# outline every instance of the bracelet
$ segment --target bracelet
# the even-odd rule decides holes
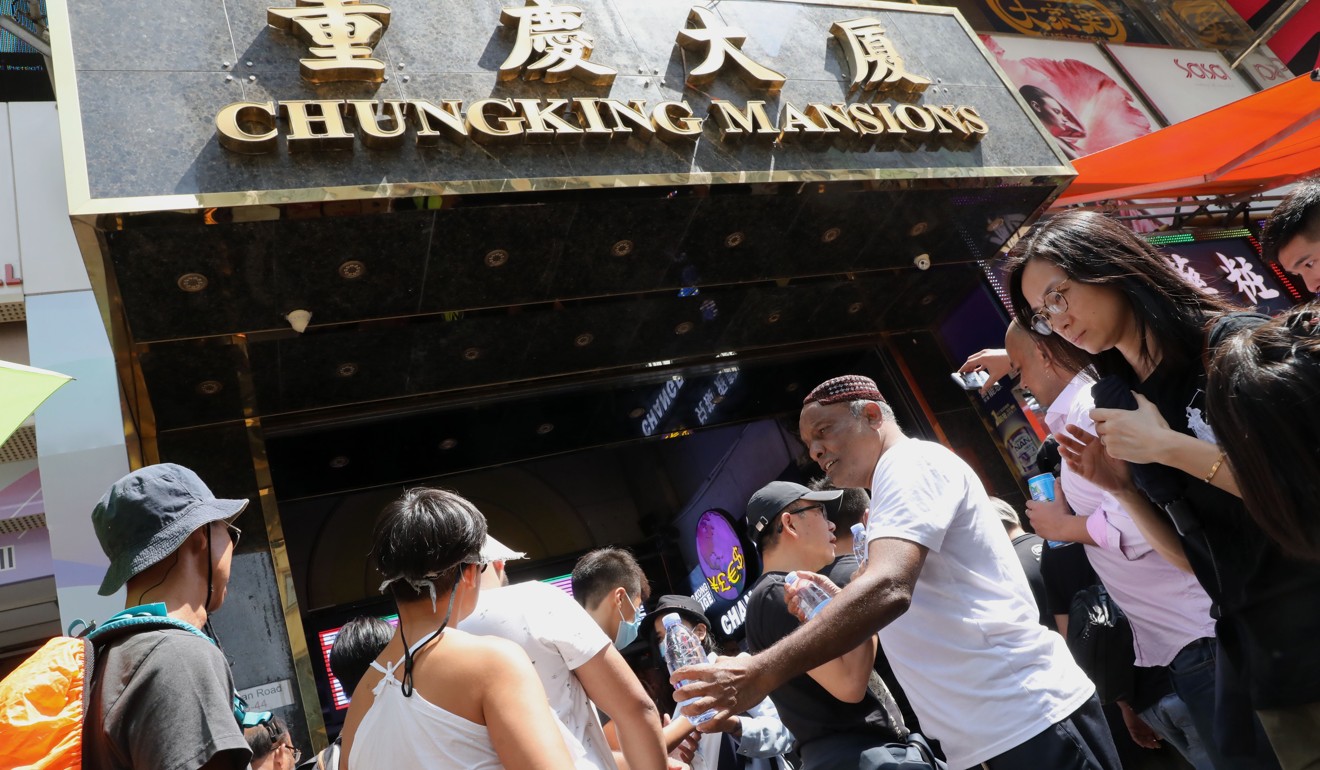
[[[1209,484],[1217,473],[1226,458],[1226,454],[1221,450],[1218,457],[1211,467],[1208,473],[1203,479],[1205,483]]]

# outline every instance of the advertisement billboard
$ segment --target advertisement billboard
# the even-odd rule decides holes
[[[1229,61],[1217,51],[1161,48],[1126,45],[1106,45],[1108,51],[1120,65],[1123,72],[1168,124],[1176,123],[1209,111],[1250,95],[1255,91],[1231,67]]]

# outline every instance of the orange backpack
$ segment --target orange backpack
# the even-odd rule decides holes
[[[84,720],[91,692],[97,649],[113,639],[144,631],[179,627],[211,641],[207,636],[186,622],[163,616],[164,607],[133,607],[115,616],[105,623],[87,630],[81,636],[64,636],[53,638],[0,682],[0,770],[77,770],[81,769]]]

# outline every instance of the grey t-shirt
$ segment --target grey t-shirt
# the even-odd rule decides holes
[[[212,643],[180,628],[140,632],[108,643],[104,648],[99,648],[84,734],[83,767],[92,770],[197,770],[218,754],[229,760],[226,766],[240,770],[248,767],[251,753],[232,710],[233,681],[230,668],[221,651]]]

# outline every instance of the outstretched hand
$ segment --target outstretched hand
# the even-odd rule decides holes
[[[979,371],[984,371],[988,377],[987,382],[978,391],[984,396],[997,382],[1014,371],[1007,352],[1003,349],[984,349],[969,356],[958,371],[963,374]]]
[[[1053,434],[1059,445],[1061,456],[1071,469],[1083,478],[1112,494],[1116,494],[1127,489],[1132,485],[1130,471],[1126,462],[1109,456],[1099,438],[1074,425],[1069,424],[1065,431]]]
[[[719,657],[715,663],[690,666],[679,669],[671,675],[670,682],[679,687],[674,696],[677,702],[693,700],[680,708],[682,714],[692,719],[711,709],[716,710],[715,718],[696,727],[701,733],[720,732],[726,721],[760,703],[769,693],[760,683],[761,677],[756,656]]]

